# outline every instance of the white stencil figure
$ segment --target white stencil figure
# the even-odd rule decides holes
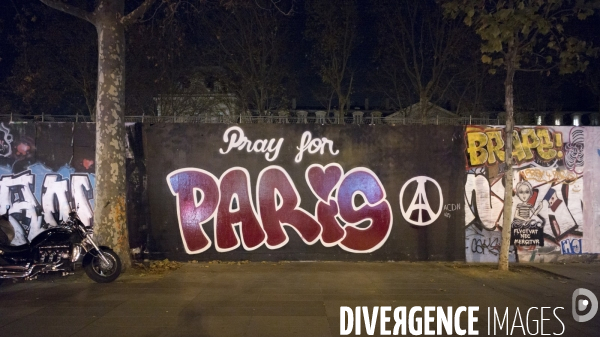
[[[518,197],[522,202],[517,205],[512,224],[513,228],[534,228],[542,226],[542,222],[538,219],[533,218],[541,211],[543,204],[540,202],[534,210],[532,205],[528,202],[533,195],[533,189],[530,183],[526,181],[520,181],[516,187],[516,193]]]

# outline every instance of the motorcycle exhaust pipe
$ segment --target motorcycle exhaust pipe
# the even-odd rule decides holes
[[[1,267],[0,268],[0,272],[6,270],[12,271],[14,270],[25,271],[23,270],[28,270],[31,268],[28,266],[3,266]]]
[[[29,272],[23,272],[25,273],[21,273],[7,274],[9,275],[4,274],[0,274],[0,279],[9,279],[20,278],[24,278],[29,276]]]
[[[4,266],[0,268],[0,279],[19,278],[24,278],[29,276],[32,272],[35,267],[35,266],[28,267],[20,266]]]
[[[62,263],[47,265],[49,264],[36,264],[29,267],[17,266],[6,266],[0,267],[0,279],[17,278],[22,278],[31,279],[40,273],[45,273],[49,271],[58,271],[58,268],[64,264]],[[38,270],[34,272],[35,267],[43,267]]]

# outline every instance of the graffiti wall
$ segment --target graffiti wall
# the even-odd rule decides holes
[[[284,125],[188,125],[173,124],[169,125],[144,125],[145,162],[147,173],[152,250],[173,259],[229,260],[464,260],[463,191],[465,185],[463,165],[464,129],[460,127],[438,127],[431,133],[429,127]]]
[[[457,127],[439,126],[243,124],[236,125],[132,124],[127,126],[128,225],[131,248],[148,248],[153,257],[186,260],[465,260],[469,262],[495,262],[498,258],[503,220],[505,156],[503,128],[482,126]],[[554,261],[600,250],[600,127],[517,127],[513,135],[514,178],[512,183],[511,242],[510,257],[512,261]],[[75,123],[4,123],[0,123],[0,213],[9,215],[9,221],[0,221],[0,243],[20,246],[67,217],[71,201],[79,207],[79,215],[87,225],[93,226],[95,124]]]
[[[564,256],[598,251],[596,234],[599,230],[592,225],[598,220],[598,207],[592,207],[599,199],[593,192],[594,187],[598,187],[596,180],[597,172],[589,168],[597,166],[599,154],[590,150],[599,149],[598,132],[592,128],[574,127],[516,127],[513,136],[514,179],[511,186],[513,197],[511,224],[511,259],[522,261],[556,261]],[[504,129],[495,127],[469,126],[465,133],[467,173],[465,188],[466,260],[470,262],[497,262],[500,246],[505,188],[503,178],[505,171]]]
[[[3,244],[18,245],[25,244],[40,233],[66,218],[70,209],[69,200],[79,207],[79,214],[83,222],[92,227],[94,201],[93,196],[94,183],[95,130],[93,124],[77,123],[21,123],[17,124],[1,123],[0,128],[0,213],[9,215],[9,222],[1,221],[0,240]]]

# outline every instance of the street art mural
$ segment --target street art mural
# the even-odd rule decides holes
[[[319,241],[326,247],[338,246],[347,252],[362,253],[372,252],[384,244],[390,233],[393,220],[390,204],[386,199],[386,192],[378,178],[371,170],[361,167],[355,168],[344,174],[343,167],[336,162],[324,166],[312,163],[305,171],[305,181],[318,200],[313,214],[300,207],[301,197],[291,177],[283,167],[273,165],[266,167],[259,173],[256,189],[257,208],[253,203],[251,196],[252,188],[248,171],[241,166],[229,169],[218,179],[208,171],[191,168],[177,170],[167,175],[167,182],[176,199],[179,225],[185,249],[188,254],[202,253],[212,245],[202,226],[210,220],[214,221],[215,249],[219,252],[226,252],[240,247],[240,240],[233,227],[240,226],[244,250],[251,251],[264,244],[270,249],[280,248],[290,240],[284,226],[294,229],[306,245],[312,245]],[[228,146],[226,150],[219,149],[219,154],[227,154],[234,148],[252,153],[265,153],[265,159],[270,162],[276,160],[285,138],[249,140],[240,127],[234,126],[224,131],[223,140]],[[302,134],[294,161],[298,163],[302,161],[304,152],[323,155],[327,147],[334,157],[340,152],[334,149],[334,143],[325,137],[313,139],[311,132],[307,131]],[[361,196],[362,203],[358,205],[354,202],[356,194]],[[356,227],[364,222],[369,222],[365,227]],[[198,192],[202,197],[198,201]]]
[[[208,172],[200,169],[181,169],[170,174],[167,179],[172,192],[177,198],[179,224],[186,251],[190,254],[201,253],[210,247],[211,242],[201,227],[208,221],[214,219],[215,247],[218,252],[226,252],[240,247],[240,240],[232,226],[240,225],[244,250],[253,250],[264,244],[270,249],[280,248],[290,240],[284,226],[294,229],[308,246],[320,241],[326,247],[337,245],[348,252],[370,252],[377,249],[386,241],[392,227],[392,212],[382,184],[372,171],[364,168],[356,168],[345,174],[339,164],[331,164],[326,166],[312,165],[306,170],[306,181],[318,199],[313,214],[299,207],[301,197],[288,173],[280,166],[269,166],[260,172],[256,189],[257,208],[250,197],[251,187],[248,171],[239,167],[229,169],[218,179]],[[363,200],[362,204],[356,205],[353,198],[359,193]],[[355,227],[366,221],[370,223],[362,228]],[[198,191],[203,196],[198,200]]]
[[[587,231],[584,219],[584,204],[595,197],[584,193],[584,182],[593,179],[586,171],[584,154],[585,134],[588,130],[581,127],[516,127],[513,136],[514,180],[510,187],[513,191],[513,206],[511,222],[511,243],[514,254],[513,258],[523,261],[545,261],[559,259],[561,254],[575,254],[594,251],[593,244],[586,248],[583,238],[594,230]],[[507,155],[504,150],[503,129],[495,127],[469,126],[465,132],[467,172],[465,191],[466,256],[468,261],[494,262],[498,259],[500,233],[503,221],[503,208],[505,160]]]
[[[2,222],[0,237],[1,243],[17,246],[28,242],[41,233],[67,218],[71,203],[78,208],[79,215],[86,225],[93,226],[93,189],[95,184],[93,170],[94,151],[88,137],[94,138],[93,128],[82,125],[77,126],[77,132],[74,124],[50,126],[36,126],[32,124],[6,125],[2,123],[0,127],[0,189],[0,212],[8,215],[9,222]],[[84,136],[85,140],[76,140],[75,134]],[[44,150],[44,154],[37,154],[40,148]],[[75,167],[83,169],[78,171]]]
[[[453,259],[461,254],[461,226],[451,225],[462,218],[462,179],[456,179],[456,172],[461,172],[459,164],[456,171],[443,169],[432,158],[460,163],[463,130],[459,127],[448,127],[435,136],[410,128],[383,127],[373,128],[330,127],[297,125],[225,125],[210,129],[192,128],[182,125],[145,126],[147,146],[157,150],[146,160],[150,182],[162,178],[164,192],[150,196],[150,210],[160,210],[150,215],[153,222],[152,235],[158,248],[174,258],[229,259],[318,259],[341,260],[356,258],[385,260],[394,259]],[[437,145],[424,152],[425,144],[437,139]],[[410,164],[407,158],[424,159],[421,165]],[[172,196],[171,202],[165,204],[164,191]],[[173,158],[165,163],[161,158]]]

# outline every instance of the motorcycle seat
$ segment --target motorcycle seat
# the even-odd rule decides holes
[[[25,252],[29,250],[31,245],[27,244],[23,244],[23,245],[16,246],[4,245],[0,245],[0,251],[2,251],[6,254],[11,254]]]

